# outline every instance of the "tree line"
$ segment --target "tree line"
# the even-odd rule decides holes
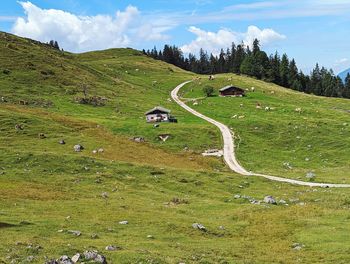
[[[255,39],[251,48],[243,43],[236,45],[233,42],[231,47],[225,50],[221,49],[219,55],[209,54],[206,50],[200,49],[198,57],[194,54],[184,55],[180,48],[175,46],[165,45],[163,50],[158,51],[156,47],[151,50],[143,50],[143,53],[155,59],[164,61],[189,71],[200,74],[208,74],[231,73],[247,75],[259,79],[277,84],[281,86],[302,92],[323,96],[350,98],[350,77],[346,78],[345,84],[332,70],[321,67],[317,64],[308,76],[297,68],[296,60],[288,58],[287,53],[280,56],[277,52],[268,56],[267,53],[261,50],[259,40]]]

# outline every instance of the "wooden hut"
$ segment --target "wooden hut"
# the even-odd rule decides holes
[[[232,85],[230,85],[225,87],[224,87],[219,90],[220,94],[220,96],[226,96],[241,97],[245,96],[245,90]]]
[[[150,110],[145,113],[146,117],[146,121],[150,123],[161,122],[169,122],[171,121],[170,110],[167,109],[159,106],[156,107]]]

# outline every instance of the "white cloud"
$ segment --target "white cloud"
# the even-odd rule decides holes
[[[57,40],[64,49],[77,52],[118,47],[136,46],[142,44],[146,41],[163,40],[168,37],[163,33],[172,27],[165,24],[165,21],[146,21],[141,15],[139,10],[133,6],[129,6],[123,11],[117,11],[115,16],[102,15],[90,16],[80,16],[60,10],[52,9],[42,9],[29,2],[20,2],[25,12],[26,17],[17,19],[12,29],[13,33],[25,37],[27,37],[46,42],[52,39]]]
[[[335,65],[338,66],[349,63],[350,61],[348,58],[343,58],[335,61]]]
[[[196,39],[190,43],[182,46],[181,48],[184,53],[197,53],[201,48],[215,54],[219,53],[221,48],[227,48],[231,46],[232,42],[238,44],[243,41],[245,45],[252,45],[254,39],[259,39],[262,46],[268,45],[273,42],[282,40],[287,37],[276,32],[272,29],[262,29],[262,30],[255,26],[249,26],[246,32],[242,33],[233,31],[228,29],[222,29],[217,32],[211,32],[205,31],[193,26],[189,28],[190,32],[196,35]]]

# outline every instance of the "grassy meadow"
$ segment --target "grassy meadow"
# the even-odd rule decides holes
[[[0,32],[0,100],[0,146],[0,263],[43,263],[47,260],[94,249],[105,255],[109,263],[342,263],[350,263],[350,229],[350,189],[308,188],[273,182],[253,177],[245,177],[229,172],[220,158],[204,158],[199,153],[208,148],[221,148],[220,133],[209,124],[191,115],[169,100],[171,90],[178,84],[195,76],[170,65],[147,58],[137,51],[126,49],[119,49],[79,54],[60,52],[39,43]],[[248,88],[255,85],[257,92],[248,94],[247,98],[223,98],[215,97],[199,100],[196,109],[233,127],[240,134],[241,140],[238,155],[244,166],[259,172],[269,172],[290,177],[303,177],[308,170],[315,170],[317,181],[347,182],[349,152],[346,148],[350,127],[343,125],[347,116],[347,100],[321,98],[299,94],[247,78],[233,76],[234,82]],[[178,124],[162,124],[157,128],[145,123],[144,112],[157,105],[169,108],[178,120]],[[106,105],[97,107],[76,103],[75,98],[83,96],[82,87],[88,87],[88,95],[107,97]],[[184,88],[184,97],[195,98],[203,96],[201,88],[206,82],[203,77],[202,84],[192,83]],[[255,110],[256,101],[277,108],[269,112]],[[273,195],[279,205],[269,205],[259,202],[267,195]],[[227,82],[227,76],[222,76],[212,83],[216,88]],[[165,142],[158,140],[158,134],[171,133],[170,139]],[[206,232],[194,229],[192,223],[201,223],[207,228]],[[129,139],[136,136],[145,137],[146,143],[137,143]],[[80,143],[86,148],[77,154],[72,147]],[[107,245],[120,246],[118,251],[105,251]],[[286,169],[280,166],[285,161],[293,164],[293,169]],[[239,111],[245,118],[238,120],[230,118]],[[69,230],[81,231],[81,236],[72,235]],[[294,113],[295,106],[303,109],[301,114]],[[310,143],[312,149],[305,153],[303,148]],[[303,162],[304,154],[311,158],[307,164]],[[103,153],[92,153],[99,148],[104,148]],[[118,223],[126,219],[129,223],[125,226]],[[62,139],[66,140],[65,146],[58,143]],[[18,123],[23,129],[14,129]],[[42,132],[47,138],[38,138]]]
[[[256,172],[303,180],[309,180],[305,177],[310,171],[317,176],[312,180],[319,182],[342,183],[350,183],[350,147],[350,102],[346,99],[326,98],[309,95],[285,89],[273,84],[230,74],[232,75],[218,75],[214,81],[210,81],[205,78],[195,81],[184,88],[182,96],[187,99],[200,98],[197,100],[188,102],[189,106],[210,117],[222,122],[232,128],[236,133],[237,152],[239,160],[246,169]],[[231,84],[249,90],[246,97],[240,98],[228,97],[224,98],[218,96],[220,88]],[[214,96],[204,99],[202,88],[207,85],[213,86],[215,90]],[[256,92],[250,91],[253,86]],[[271,108],[265,111],[266,107]],[[295,110],[299,108],[301,112]],[[257,105],[261,106],[258,110]]]

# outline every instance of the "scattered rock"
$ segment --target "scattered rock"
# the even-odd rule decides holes
[[[207,230],[205,226],[199,223],[193,223],[192,226],[194,229],[197,229],[201,231],[206,232]]]
[[[154,236],[150,235],[147,235],[147,238],[150,239],[154,239]]]
[[[145,142],[145,141],[144,137],[135,137],[132,139],[134,142],[141,143]]]
[[[238,199],[241,198],[241,195],[237,194],[235,196],[234,194],[234,199]]]
[[[66,232],[75,236],[81,236],[81,232],[79,231],[69,230]]]
[[[80,253],[78,253],[74,255],[71,260],[75,263],[77,263],[81,258],[81,257]]]
[[[309,172],[306,174],[306,178],[310,180],[313,180],[316,176],[317,175],[313,172]]]
[[[67,256],[63,255],[65,256],[62,256],[56,261],[60,264],[74,264],[71,259]]]
[[[130,223],[127,221],[120,221],[119,224],[122,225],[126,225]]]
[[[82,145],[78,144],[74,146],[74,151],[76,152],[80,152],[85,149],[84,148]]]
[[[281,204],[286,204],[288,203],[284,200],[282,199],[278,202]]]
[[[122,249],[121,248],[117,246],[109,245],[110,246],[106,246],[105,250],[108,251],[114,251]]]
[[[204,156],[209,156],[222,157],[223,155],[223,150],[213,149],[207,149],[209,150],[205,150],[205,152],[201,154]]]
[[[97,262],[98,263],[107,264],[106,258],[102,255],[101,255],[96,251],[85,251],[83,254],[85,260]]]
[[[101,194],[102,198],[107,199],[109,196],[107,192],[104,192]]]
[[[294,250],[298,250],[298,251],[305,247],[306,246],[300,243],[293,243],[292,246],[293,251]]]
[[[64,145],[66,144],[65,140],[61,139],[59,142],[59,144]]]
[[[268,204],[272,204],[277,205],[277,203],[275,199],[274,200],[273,196],[267,196],[264,198],[264,202]]]
[[[104,149],[103,148],[99,148],[98,151],[98,153],[103,153],[104,151]]]

